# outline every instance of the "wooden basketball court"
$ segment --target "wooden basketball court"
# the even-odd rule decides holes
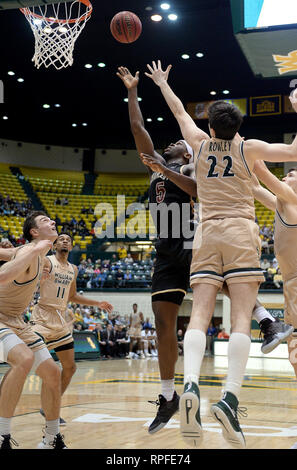
[[[160,386],[157,357],[139,360],[121,359],[77,362],[77,371],[63,399],[61,415],[67,422],[67,427],[60,428],[69,449],[189,449],[182,439],[179,432],[179,414],[175,416],[164,429],[153,435],[148,435],[148,426],[156,414],[156,407],[147,400],[155,400],[160,392]],[[246,438],[248,449],[289,449],[297,440],[297,399],[296,380],[290,365],[286,359],[274,360],[266,358],[249,362],[241,394],[240,406],[247,407],[248,417],[239,419]],[[210,405],[220,399],[222,386],[227,368],[227,358],[205,357],[200,380],[202,425],[204,430],[204,440],[201,449],[232,449],[222,438],[220,427],[212,418],[209,411]],[[40,402],[40,379],[34,375],[29,375],[26,381],[21,399],[16,411],[12,427],[12,436],[20,445],[15,449],[33,449],[41,441],[44,418],[39,414]],[[178,394],[183,392],[183,358],[179,357],[176,369],[176,387]],[[0,377],[6,372],[7,366],[3,364],[0,368]]]

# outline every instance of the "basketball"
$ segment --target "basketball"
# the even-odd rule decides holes
[[[142,24],[138,16],[133,13],[129,11],[123,11],[116,14],[112,19],[110,25],[110,29],[113,36],[118,42],[125,43],[131,43],[137,40],[141,34],[142,28]]]

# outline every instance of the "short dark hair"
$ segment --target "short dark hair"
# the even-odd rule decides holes
[[[70,237],[72,243],[73,245],[73,238],[71,234],[67,232],[62,232],[60,233],[59,233],[57,238],[56,239],[54,243],[56,243],[58,239],[61,235],[66,235]]]
[[[292,172],[293,171],[297,171],[297,167],[295,167],[290,169],[289,169],[288,173]]]
[[[47,214],[43,211],[32,211],[26,218],[23,227],[23,236],[27,241],[31,242],[33,238],[30,232],[31,228],[37,228],[36,221],[35,219],[39,216],[46,216],[47,218]]]
[[[234,105],[221,100],[219,100],[210,105],[208,109],[208,115],[210,128],[212,128],[215,132],[216,138],[227,140],[232,140],[240,128],[243,121],[243,116],[238,108]]]

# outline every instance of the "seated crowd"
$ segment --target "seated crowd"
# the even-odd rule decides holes
[[[101,289],[109,287],[112,288],[139,287],[148,287],[151,285],[152,269],[154,263],[152,259],[148,259],[140,261],[132,258],[131,254],[128,254],[126,258],[118,259],[117,255],[113,254],[111,259],[97,259],[94,263],[90,257],[87,261],[82,259],[78,267],[77,287],[83,289],[92,289],[97,288]]]

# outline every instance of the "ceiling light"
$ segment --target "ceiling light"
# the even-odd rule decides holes
[[[88,124],[85,122],[83,122],[82,125],[84,127],[86,127]]]
[[[159,121],[163,121],[163,118],[162,117],[158,117],[157,120]]]
[[[8,116],[3,116],[2,119],[4,120],[8,120]]]
[[[50,106],[49,104],[43,104],[43,108],[47,109],[51,107]]]
[[[196,53],[196,55],[199,59],[200,58],[204,57],[204,54],[200,52]]]
[[[8,71],[8,75],[12,76],[16,74],[12,71]]]
[[[223,94],[227,94],[226,95],[230,93],[230,91],[228,90],[223,90]]]
[[[72,127],[77,127],[77,124],[76,123],[72,123]]]
[[[106,66],[106,64],[102,62],[101,62],[97,64],[98,66],[98,67],[102,68]]]
[[[128,102],[128,98],[124,98],[124,102]]]
[[[147,118],[146,121],[148,122],[152,122],[152,119],[151,118]]]
[[[211,91],[210,94],[212,95],[216,95],[216,91]]]
[[[169,20],[173,21],[177,20],[178,16],[175,14],[169,14],[168,17]]]
[[[58,104],[53,105],[58,108],[62,106],[61,105],[57,103]]]
[[[140,97],[136,98],[139,100],[137,101],[142,101],[142,98]]]
[[[85,66],[84,67],[88,69],[92,68],[92,64],[85,64]]]
[[[145,10],[150,11],[152,10],[152,7],[151,6],[147,6],[145,9]]]
[[[162,20],[162,16],[158,14],[154,14],[156,15],[152,15],[151,18],[153,21],[158,22]]]
[[[188,59],[191,57],[187,54],[183,54],[181,57],[184,59]]]
[[[163,3],[160,5],[161,9],[166,10],[170,9],[170,4],[166,3]]]
[[[24,80],[23,78],[18,78],[17,81],[21,83],[25,81]]]

